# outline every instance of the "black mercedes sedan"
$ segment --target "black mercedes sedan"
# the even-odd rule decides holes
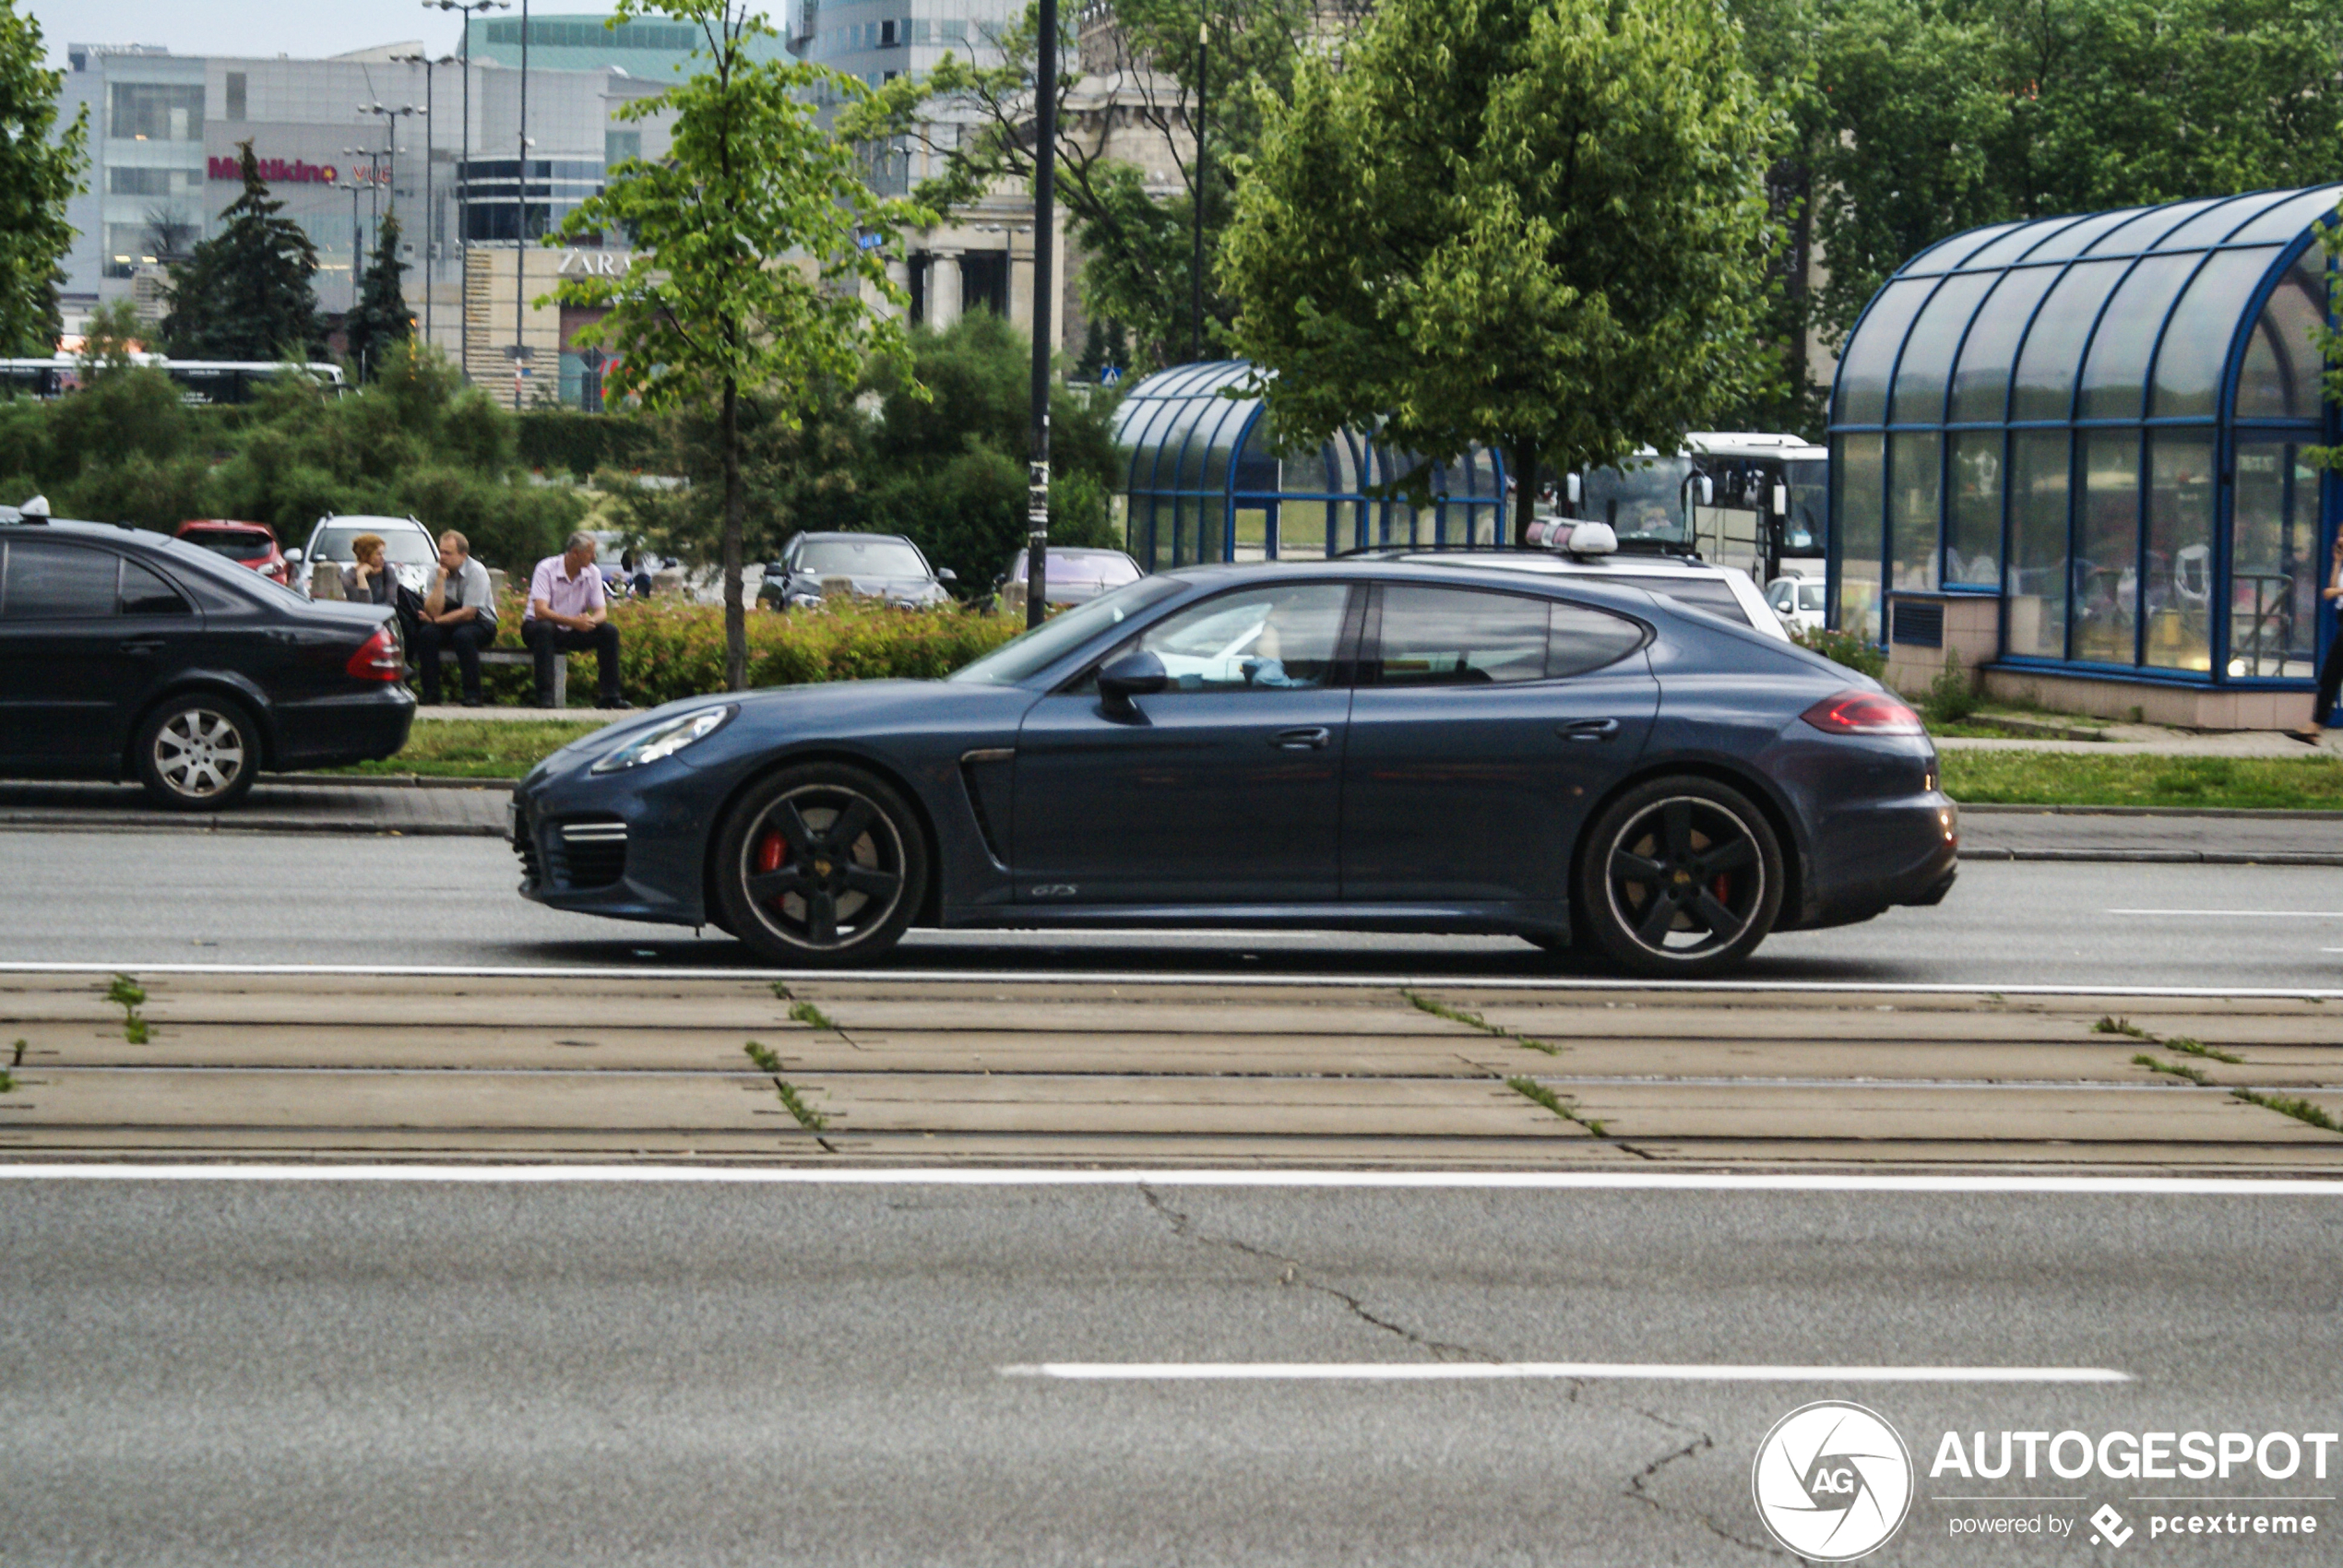
[[[1772,931],[1840,924],[1943,898],[1956,874],[1956,808],[1939,790],[1935,752],[1913,711],[1873,683],[1781,639],[1576,564],[1535,556],[1454,555],[1180,570],[1149,576],[1054,618],[941,682],[838,683],[673,703],[572,743],[517,787],[512,825],[528,897],[562,909],[649,921],[718,925],[784,966],[850,965],[885,954],[908,928],[1244,927],[1515,933],[1549,947],[1583,946],[1642,975],[1697,977],[1734,967]]]
[[[0,776],[139,781],[159,805],[217,811],[243,799],[259,772],[336,766],[389,756],[404,746],[414,713],[390,608],[312,600],[197,545],[126,527],[50,519],[35,514],[0,522]]]

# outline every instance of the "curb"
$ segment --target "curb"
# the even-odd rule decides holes
[[[483,791],[513,790],[522,781],[519,778],[446,776],[427,776],[410,774],[370,775],[305,772],[263,775],[262,782],[337,786],[350,788],[388,787],[393,788],[466,789]]]
[[[209,814],[175,818],[77,812],[19,813],[0,811],[0,830],[89,829],[118,831],[255,833],[381,837],[487,837],[503,840],[506,832],[501,826],[433,823],[396,826],[358,820]]]
[[[2343,852],[2308,851],[2228,852],[2173,849],[2017,849],[1989,848],[1963,849],[1956,853],[1959,860],[2115,863],[2167,863],[2278,866],[2343,866]]]
[[[1981,802],[1970,803],[1955,801],[1962,815],[2051,815],[2159,817],[2227,820],[2343,821],[2343,811],[2325,811],[2249,808],[2067,805]]]

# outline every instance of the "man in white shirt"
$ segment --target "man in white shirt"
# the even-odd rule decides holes
[[[523,640],[534,655],[537,706],[552,707],[554,659],[574,651],[590,649],[596,653],[599,677],[598,707],[610,709],[631,707],[621,695],[619,678],[619,633],[607,619],[603,578],[594,565],[598,546],[592,536],[581,530],[569,535],[563,554],[541,560],[533,573],[522,631]]]
[[[469,541],[463,533],[448,529],[438,538],[438,564],[413,631],[423,705],[438,705],[442,650],[454,651],[461,672],[464,707],[483,706],[479,651],[494,641],[498,624],[492,585],[485,568],[469,555]]]

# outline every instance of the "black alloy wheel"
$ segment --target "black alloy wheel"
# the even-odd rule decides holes
[[[152,708],[139,726],[133,742],[133,765],[149,798],[164,808],[179,810],[221,810],[238,803],[249,792],[262,763],[262,741],[257,722],[243,704],[208,691],[168,698]]]
[[[783,770],[755,786],[729,815],[718,840],[716,887],[723,925],[767,959],[784,965],[864,962],[893,948],[924,899],[928,872],[925,844],[914,815],[898,792],[871,774],[843,765],[814,764]]]
[[[1784,877],[1779,844],[1765,815],[1740,791],[1702,778],[1672,778],[1648,781],[1629,791],[1602,814],[1589,837],[1580,866],[1574,921],[1612,960],[1636,974],[1658,978],[1700,978],[1737,966],[1770,932],[1780,908]]]

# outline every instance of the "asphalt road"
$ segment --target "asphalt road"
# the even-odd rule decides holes
[[[745,965],[748,952],[726,937],[552,912],[518,898],[510,850],[489,839],[40,832],[0,833],[0,959],[146,965],[178,962],[425,965]],[[2343,876],[2332,868],[1969,861],[1943,906],[1894,911],[1865,925],[1775,937],[1761,949],[1748,978],[1823,981],[2322,987],[2343,982]],[[893,962],[920,969],[1530,976],[1598,972],[1507,939],[1391,937],[1313,933],[1089,935],[913,932]]]
[[[2225,1482],[1930,1478],[1945,1431],[2333,1431],[2343,1388],[2343,1286],[2330,1262],[2337,1196],[1592,1191],[1313,1191],[1159,1187],[237,1184],[11,1181],[0,1256],[0,1547],[8,1562],[662,1563],[1729,1563],[1770,1552],[1751,1497],[1751,1461],[1772,1424],[1810,1399],[1848,1398],[1878,1411],[1915,1453],[1914,1504],[1881,1562],[2332,1562],[2337,1479],[2234,1474]],[[1553,1360],[1679,1365],[1689,1377],[1079,1381],[1002,1372],[1048,1362],[1437,1366]],[[1888,1382],[1873,1373],[1717,1382],[1712,1366],[2100,1369],[2133,1380],[2096,1384]],[[2314,1539],[2147,1540],[2153,1512],[2315,1515]],[[1956,1538],[1954,1518],[2057,1520],[2064,1538]],[[2088,1515],[2110,1503],[2140,1532],[2130,1552],[2088,1548]],[[2139,1494],[2256,1501],[2148,1504]]]

